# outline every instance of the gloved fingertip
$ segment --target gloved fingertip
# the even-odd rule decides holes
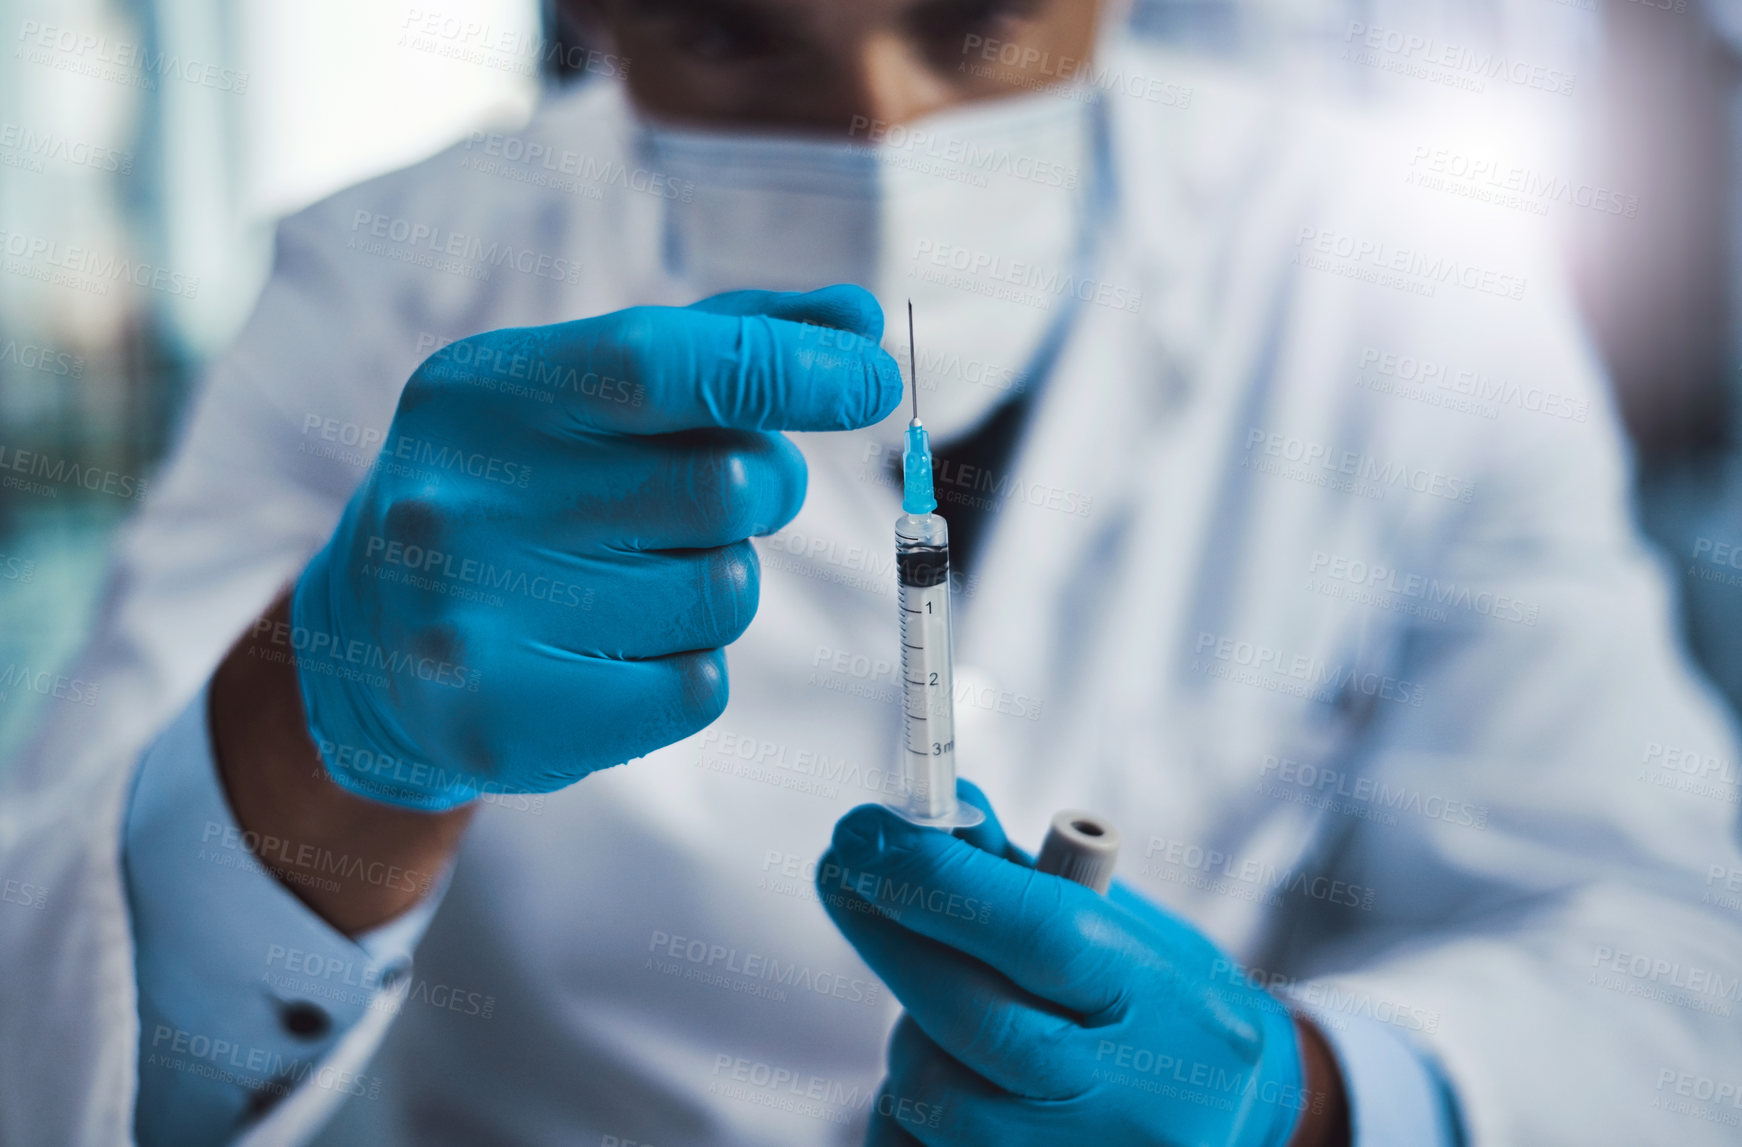
[[[861,862],[882,852],[888,843],[891,832],[906,824],[881,805],[867,804],[858,806],[846,814],[837,822],[832,841],[834,851],[848,864]]]
[[[874,344],[869,344],[866,353],[866,367],[865,410],[855,421],[855,427],[870,426],[881,421],[900,405],[904,392],[904,384],[900,369],[893,357]]]
[[[839,329],[851,331],[868,339],[874,343],[881,340],[885,327],[885,316],[875,296],[863,287],[849,283],[840,283],[817,289],[802,296],[804,309],[811,312],[817,320]]]
[[[1008,859],[1013,859],[1008,838],[989,800],[978,786],[965,779],[957,778],[957,794],[959,800],[981,810],[986,817],[979,825],[955,830],[954,835],[981,850]]]
[[[989,816],[994,815],[989,798],[984,793],[977,785],[967,779],[958,777],[956,781],[956,788],[958,799],[973,805]]]
[[[776,477],[761,490],[758,508],[749,535],[757,537],[771,535],[783,528],[795,518],[803,506],[808,489],[808,465],[798,447],[782,435],[775,434],[777,461]]]

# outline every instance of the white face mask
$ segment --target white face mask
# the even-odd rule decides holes
[[[972,428],[1013,392],[1037,381],[1022,377],[1055,316],[1068,306],[1067,281],[1078,272],[1094,158],[1090,92],[1056,89],[956,108],[901,127],[864,126],[848,144],[799,137],[681,129],[643,122],[640,135],[649,166],[696,185],[691,201],[666,201],[666,268],[698,297],[738,288],[805,290],[840,282],[858,283],[875,293],[887,316],[885,347],[907,365],[906,302],[914,302],[921,414],[935,440],[951,438]],[[885,425],[893,442],[908,417],[904,405]]]

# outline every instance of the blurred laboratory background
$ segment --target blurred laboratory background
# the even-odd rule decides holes
[[[581,39],[543,0],[0,0],[0,457],[0,538],[0,769],[55,698],[25,683],[73,662],[90,621],[110,544],[149,486],[208,361],[240,326],[267,271],[273,221],[350,183],[412,162],[486,125],[514,123],[552,86],[590,81],[574,62]],[[1130,17],[1137,31],[1305,91],[1434,124],[1429,136],[1580,191],[1527,206],[1557,238],[1637,451],[1640,519],[1680,586],[1688,643],[1720,688],[1742,706],[1742,572],[1713,557],[1742,547],[1742,465],[1737,456],[1742,277],[1742,0],[1134,0]],[[1467,75],[1382,46],[1411,39],[1454,53],[1494,53],[1553,83],[1467,82]]]

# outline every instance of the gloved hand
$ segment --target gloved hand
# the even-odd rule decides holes
[[[486,791],[545,792],[680,739],[715,720],[728,699],[723,647],[741,635],[757,608],[759,567],[748,537],[774,532],[796,515],[807,487],[803,456],[778,430],[844,430],[876,423],[900,401],[899,367],[879,346],[884,317],[869,292],[842,285],[810,293],[734,292],[682,308],[641,307],[563,324],[486,333],[445,347],[424,362],[408,382],[375,467],[350,501],[331,539],[300,576],[292,600],[293,635],[301,635],[298,678],[309,729],[334,780],[359,795],[424,810],[447,809]],[[315,641],[357,672],[332,672],[334,658],[305,655]]]
[[[956,835],[907,823],[880,806],[859,806],[840,820],[816,876],[822,901],[836,924],[907,1009],[890,1039],[888,1076],[873,1107],[867,1145],[1031,1145],[1284,1147],[1308,1102],[1294,1024],[1279,1000],[1251,987],[1206,937],[1118,885],[1110,897],[1032,868],[1006,841],[982,794],[963,781],[960,795],[988,811],[987,823]]]

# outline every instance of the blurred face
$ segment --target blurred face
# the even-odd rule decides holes
[[[615,50],[630,61],[628,83],[637,105],[656,116],[698,124],[845,133],[868,120],[901,123],[956,104],[1032,90],[1065,79],[1091,55],[1097,23],[1109,0],[566,0],[575,14],[609,35]]]

